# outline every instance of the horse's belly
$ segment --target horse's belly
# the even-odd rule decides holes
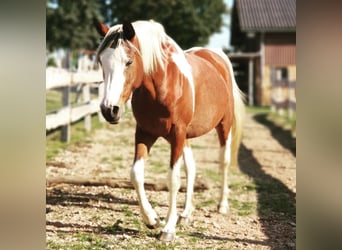
[[[216,109],[208,109],[198,112],[196,112],[193,118],[193,119],[187,128],[187,138],[191,138],[198,137],[207,133],[217,126],[222,119],[224,115],[225,114],[221,111]]]

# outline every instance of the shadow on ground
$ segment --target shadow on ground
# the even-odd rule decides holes
[[[115,197],[111,194],[103,193],[97,193],[95,194],[78,192],[74,192],[71,189],[67,191],[56,188],[47,191],[46,202],[47,205],[75,206],[83,207],[87,207],[94,208],[94,207],[106,209],[112,209],[107,206],[101,207],[98,203],[113,204],[139,205],[137,201]]]
[[[259,123],[265,126],[270,130],[272,137],[278,141],[281,145],[289,150],[295,157],[296,155],[296,140],[292,135],[290,130],[286,130],[281,127],[276,125],[271,121],[267,119],[268,114],[258,114],[253,116],[253,119]]]
[[[252,178],[256,186],[257,196],[258,200],[257,209],[261,224],[262,224],[262,229],[269,239],[269,245],[274,249],[295,249],[296,233],[296,207],[295,194],[290,190],[279,180],[268,174],[263,170],[261,165],[253,155],[252,150],[247,148],[244,144],[241,144],[239,155],[239,160],[240,170],[247,175]]]
[[[47,191],[46,200],[46,213],[53,212],[54,208],[49,206],[73,206],[85,208],[110,210],[115,212],[124,213],[124,212],[120,207],[120,205],[138,205],[139,202],[128,199],[119,198],[111,194],[103,193],[99,193],[93,194],[89,193],[77,192],[71,188],[67,190],[66,189],[62,190],[57,187]],[[78,233],[90,233],[116,235],[124,235],[132,237],[137,237],[142,233],[138,230],[124,226],[122,219],[116,219],[116,221],[113,225],[107,226],[102,226],[99,224],[70,223],[46,220],[46,226],[54,226],[54,229],[47,229],[46,232],[62,233],[60,234],[73,232]],[[151,238],[156,238],[159,236],[154,232],[152,231],[147,233],[147,236]],[[138,217],[138,214],[134,215]]]

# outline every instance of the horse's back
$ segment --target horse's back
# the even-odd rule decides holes
[[[200,48],[197,48],[186,51],[186,57],[191,66],[193,74],[195,86],[195,110],[194,115],[188,130],[188,138],[195,137],[205,134],[215,127],[222,121],[223,117],[228,115],[229,107],[233,106],[232,102],[233,100],[230,81],[229,69],[228,69],[225,61],[220,55],[208,49]]]
[[[231,88],[231,77],[229,73],[229,70],[227,66],[226,62],[223,57],[224,55],[223,51],[217,50],[198,47],[195,47],[185,51],[188,54],[194,55],[199,57],[202,58],[208,62],[213,65],[213,66],[220,74],[224,79],[228,87]]]

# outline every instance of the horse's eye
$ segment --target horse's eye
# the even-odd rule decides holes
[[[130,60],[126,63],[126,67],[127,67],[133,63],[133,62],[134,61]]]

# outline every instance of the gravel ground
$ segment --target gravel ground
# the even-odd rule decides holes
[[[290,137],[287,131],[274,127],[265,121],[265,116],[261,115],[252,116],[248,115],[245,123],[243,140],[240,151],[240,169],[230,169],[229,181],[231,190],[229,199],[231,209],[228,215],[217,214],[217,205],[219,190],[218,157],[218,141],[214,131],[204,136],[192,140],[193,152],[197,167],[197,179],[205,184],[208,189],[196,191],[194,195],[195,210],[192,222],[188,225],[179,225],[175,242],[166,244],[157,240],[160,229],[148,229],[142,224],[135,191],[130,188],[113,188],[106,185],[97,185],[54,183],[55,179],[91,180],[95,182],[103,180],[128,180],[134,152],[134,121],[128,118],[121,124],[114,126],[107,125],[93,133],[85,142],[71,145],[47,163],[46,170],[47,185],[46,196],[46,227],[47,249],[295,249],[296,233],[295,215],[296,171],[295,140]],[[152,183],[165,180],[169,161],[169,147],[161,138],[153,147],[147,163],[145,175],[146,181]],[[167,212],[167,192],[148,190],[147,195],[160,217],[165,217]],[[181,191],[178,196],[179,213],[183,205],[185,194]],[[182,172],[182,182],[186,175]]]

